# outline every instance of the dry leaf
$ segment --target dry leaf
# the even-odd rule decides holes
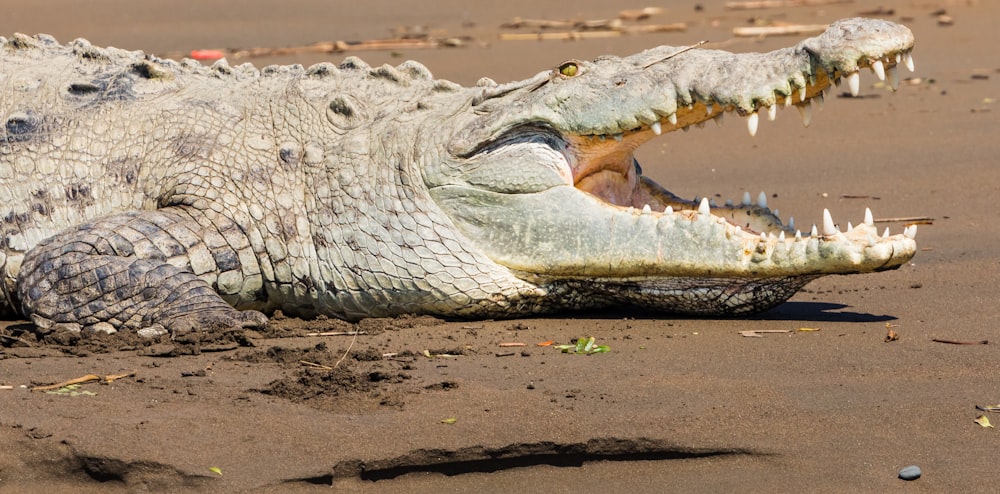
[[[800,327],[797,331],[802,332],[813,332],[820,331],[820,328],[819,328]]]
[[[975,419],[975,422],[981,426],[985,428],[991,428],[995,427],[990,423],[989,418],[984,415],[981,415]]]
[[[891,329],[889,329],[886,336],[884,341],[887,342],[895,341],[899,340],[899,336],[898,333]]]

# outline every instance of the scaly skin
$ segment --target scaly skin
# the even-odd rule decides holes
[[[141,334],[261,326],[272,309],[303,316],[322,314],[348,319],[418,313],[464,318],[513,316],[626,303],[656,310],[707,315],[747,313],[772,308],[816,276],[896,269],[914,255],[914,228],[895,236],[878,236],[870,219],[844,233],[828,222],[822,231],[801,237],[763,205],[717,206],[680,200],[641,174],[632,150],[656,135],[733,112],[746,116],[753,134],[758,112],[789,103],[805,109],[835,79],[845,77],[855,90],[857,71],[865,66],[894,78],[896,62],[909,59],[913,36],[907,28],[884,21],[853,19],[835,23],[825,34],[767,54],[734,54],[713,50],[659,47],[628,57],[568,62],[523,81],[499,85],[486,80],[471,89],[435,79],[418,63],[372,68],[352,56],[338,66],[236,67],[161,60],[135,52],[95,48],[80,39],[63,47],[47,36],[0,38],[0,108],[5,124],[0,135],[0,203],[3,207],[1,302],[44,327],[102,330],[140,330]]]

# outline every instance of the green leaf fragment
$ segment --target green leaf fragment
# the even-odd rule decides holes
[[[214,473],[219,474],[217,475],[222,476],[222,472],[220,468],[218,467],[209,467],[209,470]]]
[[[448,418],[441,420],[441,423],[446,424],[453,424],[457,422],[457,418],[451,417],[453,418]]]

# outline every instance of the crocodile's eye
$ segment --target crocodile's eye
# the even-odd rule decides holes
[[[567,62],[559,66],[559,73],[566,77],[573,77],[577,75],[579,70],[578,65],[574,62]]]

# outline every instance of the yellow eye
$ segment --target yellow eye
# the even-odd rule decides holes
[[[564,76],[569,77],[573,77],[577,75],[579,70],[578,65],[574,62],[567,62],[559,66],[559,73]]]

